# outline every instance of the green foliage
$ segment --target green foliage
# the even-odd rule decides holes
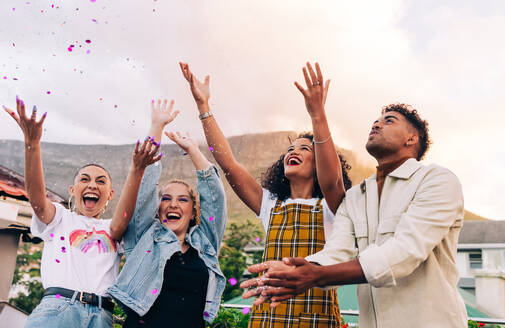
[[[248,220],[244,223],[232,223],[228,226],[226,234],[223,240],[223,245],[220,252],[219,261],[222,272],[228,278],[234,278],[239,281],[244,271],[247,267],[246,262],[246,257],[243,251],[244,247],[250,242],[254,242],[257,237],[261,237],[262,231],[252,221]],[[222,297],[223,300],[227,300],[233,298],[242,294],[242,290],[239,288],[239,284],[232,286],[227,282],[225,290]]]
[[[27,292],[22,291],[17,296],[10,299],[9,302],[13,305],[29,313],[31,313],[35,307],[39,304],[44,292],[42,284],[39,280],[33,278],[40,277],[40,263],[42,254],[40,250],[37,250],[30,254],[30,244],[23,244],[23,246],[19,248],[16,262],[16,266],[13,279],[13,285],[22,286]]]
[[[249,320],[250,314],[244,315],[240,309],[223,308],[221,307],[218,312],[216,319],[210,324],[206,323],[206,328],[247,328]]]

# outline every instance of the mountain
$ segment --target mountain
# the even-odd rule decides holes
[[[68,188],[72,183],[78,168],[89,163],[96,163],[108,169],[111,174],[115,194],[106,211],[104,217],[111,217],[129,169],[134,145],[74,145],[42,142],[41,148],[46,187],[68,200]],[[227,139],[237,160],[259,181],[261,174],[283,154],[297,134],[292,131],[276,132],[235,136]],[[188,156],[175,144],[161,145],[161,150],[164,154],[162,161],[163,169],[160,181],[161,185],[174,178],[179,178],[187,181],[193,186],[197,185],[193,166]],[[0,145],[0,164],[24,175],[24,142],[12,140],[1,140]],[[228,214],[231,222],[242,218],[255,218],[254,213],[245,206],[233,192],[227,181],[223,179],[227,196]],[[374,172],[375,168],[359,162],[355,153],[345,149],[339,149],[351,167],[350,175],[353,185],[359,183]],[[200,148],[206,157],[213,162],[213,158],[207,146],[201,145]],[[471,217],[479,217],[472,213]]]

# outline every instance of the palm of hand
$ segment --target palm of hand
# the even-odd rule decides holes
[[[194,97],[196,101],[203,102],[207,101],[210,97],[209,83],[202,83],[199,81],[193,76],[193,82],[191,86],[191,90]]]

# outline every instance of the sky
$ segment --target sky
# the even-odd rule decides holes
[[[77,144],[130,144],[144,136],[148,128],[150,100],[161,98],[173,99],[181,114],[166,130],[187,131],[203,143],[203,136],[195,105],[178,65],[179,61],[188,62],[197,77],[211,76],[211,107],[226,136],[270,131],[309,130],[311,126],[302,96],[293,85],[294,81],[303,82],[302,67],[307,61],[320,63],[325,78],[331,79],[326,109],[334,140],[338,145],[355,151],[364,162],[375,164],[364,148],[372,122],[378,117],[382,106],[397,102],[407,103],[418,109],[422,117],[429,121],[433,144],[425,159],[425,163],[436,163],[452,170],[462,182],[466,209],[488,218],[505,219],[505,202],[499,190],[505,184],[503,134],[505,87],[505,2],[492,0],[416,1],[386,0],[382,1],[262,0],[250,1],[86,0],[1,0],[0,8],[0,103],[14,108],[16,95],[21,96],[29,108],[36,103],[40,113],[48,111],[42,141]],[[0,116],[0,140],[11,139],[22,140],[22,133],[13,120],[4,113]]]

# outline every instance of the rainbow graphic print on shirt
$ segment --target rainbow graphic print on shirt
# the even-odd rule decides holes
[[[115,241],[107,234],[107,232],[103,230],[96,231],[94,227],[90,233],[84,230],[76,230],[72,231],[69,238],[71,246],[78,248],[85,253],[96,245],[100,254],[102,253],[117,252]]]

